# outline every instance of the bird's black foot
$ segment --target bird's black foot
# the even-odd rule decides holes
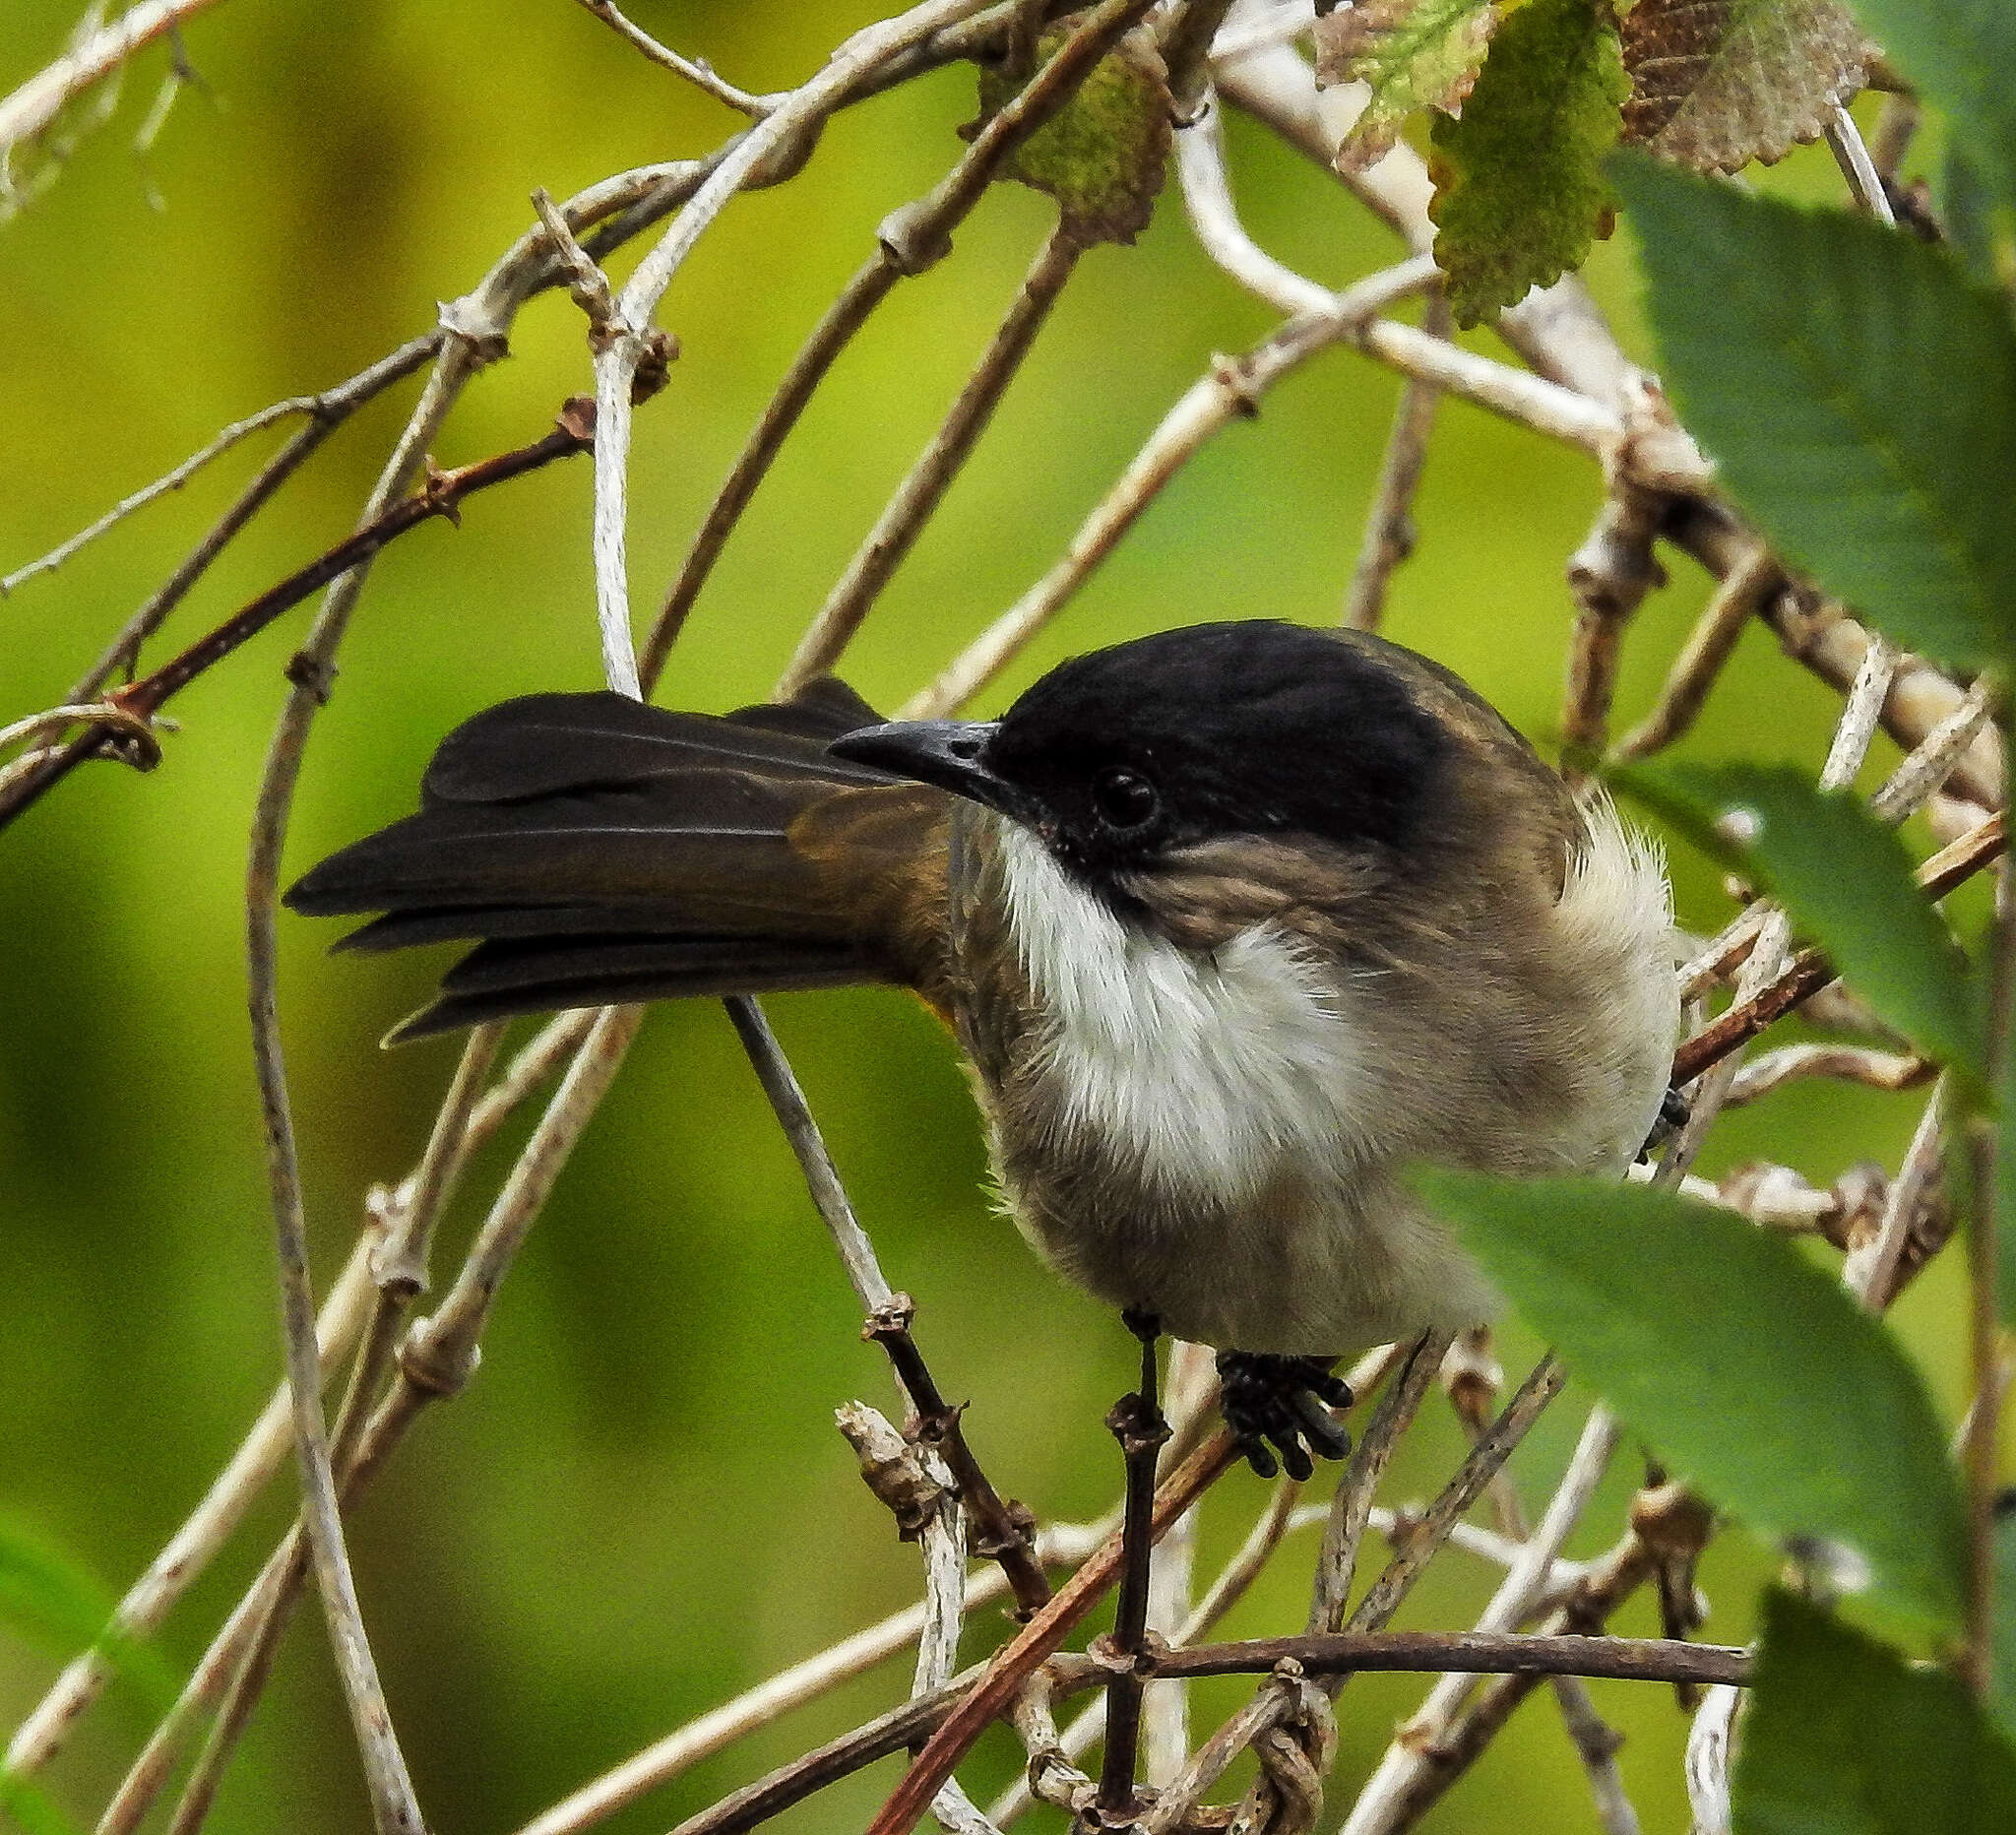
[[[1312,1454],[1339,1460],[1351,1451],[1351,1437],[1325,1405],[1347,1409],[1354,1400],[1349,1386],[1316,1359],[1223,1350],[1217,1357],[1224,1420],[1253,1470],[1263,1478],[1273,1478],[1279,1468],[1270,1441],[1292,1479],[1307,1480],[1313,1472]]]
[[[1640,1161],[1648,1160],[1653,1152],[1684,1127],[1691,1117],[1691,1107],[1685,1095],[1676,1087],[1669,1087],[1663,1098],[1660,1112],[1647,1139],[1636,1157]]]

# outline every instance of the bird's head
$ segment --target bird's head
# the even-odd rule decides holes
[[[994,722],[897,722],[850,733],[829,747],[836,755],[934,785],[988,807],[1037,834],[1066,870],[1115,903],[1153,902],[1157,875],[1242,845],[1276,850],[1282,841],[1404,856],[1429,830],[1454,737],[1443,700],[1497,718],[1436,666],[1375,637],[1256,620],[1196,625],[1074,658],[1045,674]]]

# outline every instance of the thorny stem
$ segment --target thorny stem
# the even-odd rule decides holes
[[[112,704],[146,720],[196,677],[225,659],[291,607],[370,560],[390,541],[437,516],[456,521],[464,498],[590,448],[594,416],[587,402],[568,403],[553,431],[534,443],[430,478],[424,488],[388,509],[317,558],[255,598],[228,619],[149,675],[113,693]],[[117,742],[115,732],[95,724],[83,734],[49,753],[42,764],[0,790],[0,828],[14,819],[77,766]]]

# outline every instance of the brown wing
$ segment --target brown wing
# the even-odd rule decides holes
[[[926,988],[943,975],[936,938],[943,905],[946,794],[827,756],[826,741],[877,717],[839,682],[822,681],[791,703],[720,717],[668,712],[607,693],[529,696],[481,713],[443,741],[423,780],[421,811],[332,855],[289,890],[287,904],[305,914],[383,913],[338,947],[382,950],[453,938],[481,940],[442,981],[442,997],[395,1034],[408,1039],[511,1014],[683,995],[757,992],[885,980]]]

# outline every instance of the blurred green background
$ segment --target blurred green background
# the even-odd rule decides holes
[[[684,1719],[914,1596],[918,1563],[860,1486],[830,1410],[891,1391],[785,1147],[718,1008],[660,1007],[508,1282],[472,1386],[422,1424],[350,1523],[364,1604],[424,1805],[442,1832],[503,1831]],[[528,194],[713,146],[734,122],[565,0],[355,0],[342,7],[238,2],[199,17],[186,47],[200,75],[144,163],[131,145],[164,53],[141,59],[120,111],[0,240],[0,572],[32,558],[267,401],[331,384],[428,326],[529,221]],[[300,611],[180,698],[161,770],[84,769],[0,843],[0,1507],[122,1587],[181,1520],[279,1372],[267,1199],[243,1008],[241,885],[250,804]],[[976,1124],[948,1040],[905,998],[874,991],[770,1003],[891,1277],[920,1301],[919,1337],[997,1482],[1048,1519],[1097,1513],[1119,1477],[1102,1413],[1130,1380],[1132,1345],[1113,1318],[1045,1275],[985,1204]],[[882,703],[914,688],[1038,575],[1211,352],[1244,348],[1272,322],[1198,253],[1171,193],[1140,245],[1088,258],[970,468],[850,654],[850,678]],[[585,461],[498,490],[392,549],[374,571],[302,778],[288,872],[410,806],[422,761],[456,721],[508,694],[597,681]],[[954,68],[843,115],[797,180],[736,202],[676,282],[661,315],[685,346],[667,391],[638,416],[630,540],[637,602],[652,604],[779,373],[893,207],[925,189],[958,153],[974,78]],[[705,709],[757,699],[981,348],[1049,221],[1043,199],[999,186],[959,233],[956,258],[895,291],[817,399],[708,588],[661,694]],[[985,706],[1073,651],[1186,620],[1255,613],[1331,621],[1349,576],[1398,385],[1362,358],[1328,354],[1200,456]],[[1600,499],[1596,468],[1458,403],[1442,410],[1419,505],[1420,552],[1395,584],[1388,632],[1457,667],[1544,744],[1555,719],[1571,610],[1561,569]],[[455,1058],[449,1042],[381,1056],[376,1039],[424,995],[439,960],[328,959],[329,926],[284,920],[282,1008],[318,1270],[346,1253],[365,1188],[411,1166]],[[257,463],[245,449],[0,607],[0,724],[55,701]],[[364,1803],[317,1614],[301,1617],[212,1822],[221,1832],[356,1830]],[[157,660],[346,532],[412,397],[410,385],[345,427],[177,611]],[[1395,257],[1393,240],[1325,176],[1234,120],[1233,168],[1251,228],[1290,263],[1338,285]],[[548,294],[456,411],[435,456],[453,465],[534,438],[590,376],[578,311]],[[753,89],[792,84],[876,6],[636,2],[639,22]],[[1437,1831],[1585,1830],[1597,1825],[1557,1714],[1540,1698],[1428,1821]],[[1768,1152],[1825,1182],[1858,1157],[1897,1160],[1915,1101],[1806,1088],[1729,1119],[1706,1170]],[[1753,632],[1689,749],[1818,759],[1837,702]],[[609,1826],[654,1831],[901,1695],[899,1663],[685,1776]],[[1665,1690],[1597,1684],[1649,1835],[1685,1829],[1681,1719]],[[146,1731],[140,1707],[115,1693],[53,1771],[57,1796],[88,1822]],[[1706,593],[1683,562],[1632,630],[1618,712],[1637,718]],[[284,1522],[277,1494],[166,1627],[167,1654],[191,1662]],[[1954,1270],[1936,1268],[1897,1312],[1952,1415],[1961,1386]],[[1346,1802],[1420,1685],[1366,1677],[1346,1697],[1335,1803]],[[58,51],[76,0],[7,0],[0,93]],[[1709,1557],[1710,1637],[1739,1640],[1767,1556],[1731,1533]],[[1292,1548],[1227,1624],[1232,1636],[1299,1627],[1309,1552]],[[1402,1623],[1467,1623],[1492,1577],[1452,1555],[1420,1586]],[[1589,1398],[1571,1391],[1514,1462],[1529,1500],[1558,1476]],[[1432,1491],[1460,1445],[1438,1404],[1403,1451],[1393,1496]],[[857,1827],[893,1776],[887,1764],[788,1817],[787,1830]],[[0,1721],[11,1727],[53,1676],[55,1658],[0,1641]],[[524,1134],[524,1119],[474,1167],[441,1248],[445,1270]],[[1206,1565],[1235,1545],[1263,1491],[1235,1475],[1205,1512]],[[1639,349],[1624,235],[1598,250],[1589,278]],[[1728,914],[1713,874],[1679,861],[1683,918],[1707,927]],[[1572,1551],[1613,1540],[1637,1456],[1607,1485]],[[977,1795],[1013,1774],[1017,1750],[998,1731],[968,1768]],[[1832,197],[1832,166],[1809,152],[1766,181]],[[1244,1696],[1228,1681],[1197,1688],[1200,1727]],[[1539,1348],[1514,1325],[1504,1355],[1522,1370]]]

